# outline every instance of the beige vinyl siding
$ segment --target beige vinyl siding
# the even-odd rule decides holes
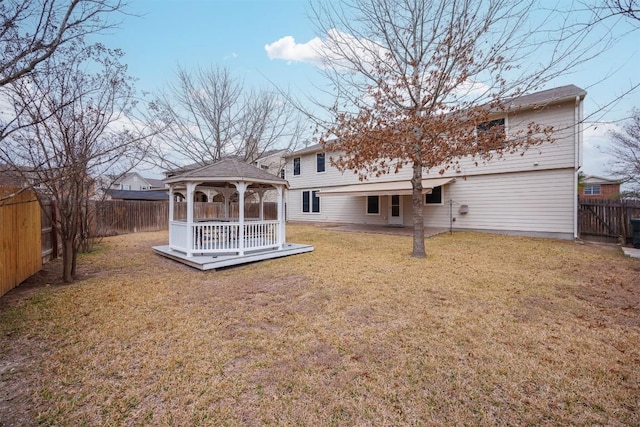
[[[450,223],[450,210],[449,199],[453,200],[453,229],[458,230],[478,230],[547,235],[564,238],[572,238],[574,225],[573,214],[574,203],[573,186],[574,173],[572,169],[549,171],[536,171],[474,176],[460,179],[443,187],[443,205],[426,205],[423,209],[425,220],[425,226],[448,228]],[[366,196],[345,196],[321,197],[321,214],[304,214],[300,211],[302,190],[288,191],[289,199],[288,220],[387,225],[388,221],[389,197],[380,197],[380,215],[366,215]],[[404,226],[412,226],[412,205],[410,196],[402,196]],[[459,213],[460,205],[468,205],[469,211],[465,216]]]
[[[575,202],[573,192],[574,171],[570,168],[560,170],[523,172],[469,177],[465,180],[459,179],[448,186],[444,206],[424,206],[425,225],[448,227],[450,215],[449,199],[453,199],[453,216],[456,220],[453,224],[454,229],[469,229],[541,233],[558,233],[569,239],[573,236],[574,219],[573,211]],[[459,213],[460,205],[468,204],[469,212],[464,215]]]
[[[529,122],[534,122],[544,126],[554,126],[554,142],[529,147],[524,153],[505,154],[503,158],[494,158],[487,162],[477,159],[465,158],[460,161],[459,174],[453,169],[447,170],[444,176],[459,176],[522,171],[541,169],[550,169],[574,167],[575,161],[576,140],[575,129],[575,103],[571,102],[562,104],[549,106],[541,110],[524,112],[517,115],[509,115],[507,120],[508,133],[513,134],[519,129],[526,130]],[[474,165],[477,160],[478,165]]]
[[[348,170],[343,173],[330,164],[330,158],[331,154],[327,153],[325,160],[325,172],[316,173],[316,153],[309,153],[301,157],[301,173],[297,176],[293,176],[293,159],[298,156],[289,157],[286,166],[286,178],[290,185],[291,189],[316,187],[317,188],[325,188],[329,187],[356,184],[361,182],[356,174]],[[386,175],[378,179],[372,178],[368,181],[390,181],[407,180],[411,178],[411,167],[402,169],[398,174]],[[440,175],[434,174],[434,178]]]
[[[455,182],[443,186],[443,205],[428,205],[424,207],[425,225],[448,228],[450,223],[449,199],[453,200],[454,229],[465,229],[547,235],[572,239],[574,231],[576,197],[574,190],[576,154],[582,136],[575,133],[576,106],[574,101],[511,114],[507,118],[508,134],[518,129],[525,129],[530,121],[534,121],[542,126],[554,126],[554,142],[531,147],[524,155],[517,153],[477,164],[470,158],[461,159],[458,171],[453,168],[445,170],[444,177],[456,177]],[[361,183],[358,176],[351,171],[340,172],[330,164],[331,152],[326,155],[326,172],[316,174],[316,152],[301,155],[301,176],[293,176],[293,157],[289,158],[287,164],[287,178],[290,184],[288,210],[288,218],[293,220],[373,224],[388,224],[389,197],[380,197],[380,216],[366,215],[366,197],[346,196],[321,197],[321,212],[317,214],[302,214],[301,194],[303,190],[316,190]],[[411,167],[404,167],[399,173],[369,179],[369,182],[409,180],[411,176]],[[402,196],[403,225],[412,226],[412,205],[410,196]],[[439,167],[424,172],[424,178],[440,178]],[[469,205],[469,213],[463,216],[457,212],[462,204]]]
[[[376,215],[366,214],[366,197],[362,196],[355,197],[351,196],[342,196],[320,197],[320,213],[306,213],[302,212],[302,191],[311,191],[317,188],[308,188],[306,189],[296,189],[287,191],[287,219],[293,221],[330,222],[349,223],[372,224],[378,224],[383,225],[387,224],[388,197],[380,197],[380,214]]]
[[[531,110],[509,115],[507,119],[507,126],[512,134],[519,129],[526,129],[529,122],[533,122],[554,127],[554,142],[530,147],[525,153],[505,154],[503,158],[495,158],[485,162],[479,159],[465,158],[460,160],[459,172],[452,168],[447,169],[443,175],[439,174],[441,167],[436,167],[425,171],[424,178],[455,177],[524,171],[531,171],[574,167],[575,161],[576,137],[574,124],[576,111],[574,101],[549,106],[535,111]],[[326,172],[316,174],[316,152],[301,156],[301,175],[293,177],[293,157],[288,158],[286,176],[292,188],[302,188],[315,187],[320,188],[356,184],[360,182],[357,175],[350,171],[340,172],[330,164],[330,157],[336,154],[326,153]],[[411,179],[411,167],[405,166],[399,173],[386,175],[379,178],[370,178],[369,181],[394,181]]]

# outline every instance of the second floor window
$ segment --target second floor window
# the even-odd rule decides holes
[[[293,159],[293,175],[296,176],[300,175],[301,171],[301,158],[299,157],[297,157]]]
[[[505,118],[501,118],[478,124],[476,130],[479,140],[480,138],[479,145],[487,147],[491,150],[492,149],[501,148],[506,140],[506,125]]]
[[[316,155],[317,171],[318,173],[325,172],[325,153],[317,153]]]

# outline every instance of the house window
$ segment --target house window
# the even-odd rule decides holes
[[[121,184],[121,190],[131,190],[131,185],[129,184]]]
[[[301,172],[301,158],[299,157],[297,157],[293,159],[293,175],[295,176],[299,176]]]
[[[140,189],[142,191],[150,189],[146,186],[141,186]]]
[[[325,153],[317,153],[316,156],[317,169],[317,173],[325,172]]]
[[[370,215],[379,215],[380,213],[380,209],[379,196],[367,196],[367,214]]]
[[[430,204],[442,204],[442,186],[432,188],[431,194],[426,194],[425,200],[425,204],[429,205]]]
[[[311,212],[314,213],[320,213],[320,200],[317,195],[317,191],[302,191],[302,212],[307,213]]]
[[[260,165],[260,168],[263,170],[268,170],[269,168],[269,166],[267,165]]]
[[[584,189],[584,194],[587,195],[600,195],[601,193],[601,189],[600,185],[586,185]]]
[[[505,118],[501,118],[478,124],[476,128],[477,134],[480,137],[484,137],[480,145],[490,144],[495,146],[496,145],[502,145],[506,139],[506,127]]]
[[[280,171],[280,178],[285,179],[285,168],[282,168]]]

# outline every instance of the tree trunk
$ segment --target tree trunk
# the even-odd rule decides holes
[[[62,256],[63,260],[63,273],[62,275],[64,282],[73,282],[73,271],[74,255],[73,257],[74,249],[74,239],[72,238],[65,237],[63,241],[63,252]]]
[[[79,248],[77,244],[74,242],[72,254],[71,271],[71,276],[73,280],[77,279],[77,268],[76,270],[77,264],[77,256]]]
[[[413,231],[413,251],[412,256],[418,258],[425,258],[426,256],[424,241],[423,199],[422,190],[422,165],[418,162],[414,162],[413,167],[413,173],[411,181],[412,185],[412,213],[414,230]]]

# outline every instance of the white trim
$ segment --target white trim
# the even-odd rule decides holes
[[[403,195],[396,194],[392,195],[388,195],[388,225],[404,225],[403,201],[402,196]],[[393,204],[392,202],[393,196],[398,196],[399,200],[399,216],[395,217],[392,214]],[[395,221],[394,218],[397,218]]]
[[[323,189],[319,192],[318,196],[338,196],[351,195],[355,196],[378,195],[413,195],[412,185],[409,179],[404,181],[373,182],[349,185]],[[422,179],[423,194],[433,187],[442,186],[454,181],[456,178],[436,178],[432,179]]]

